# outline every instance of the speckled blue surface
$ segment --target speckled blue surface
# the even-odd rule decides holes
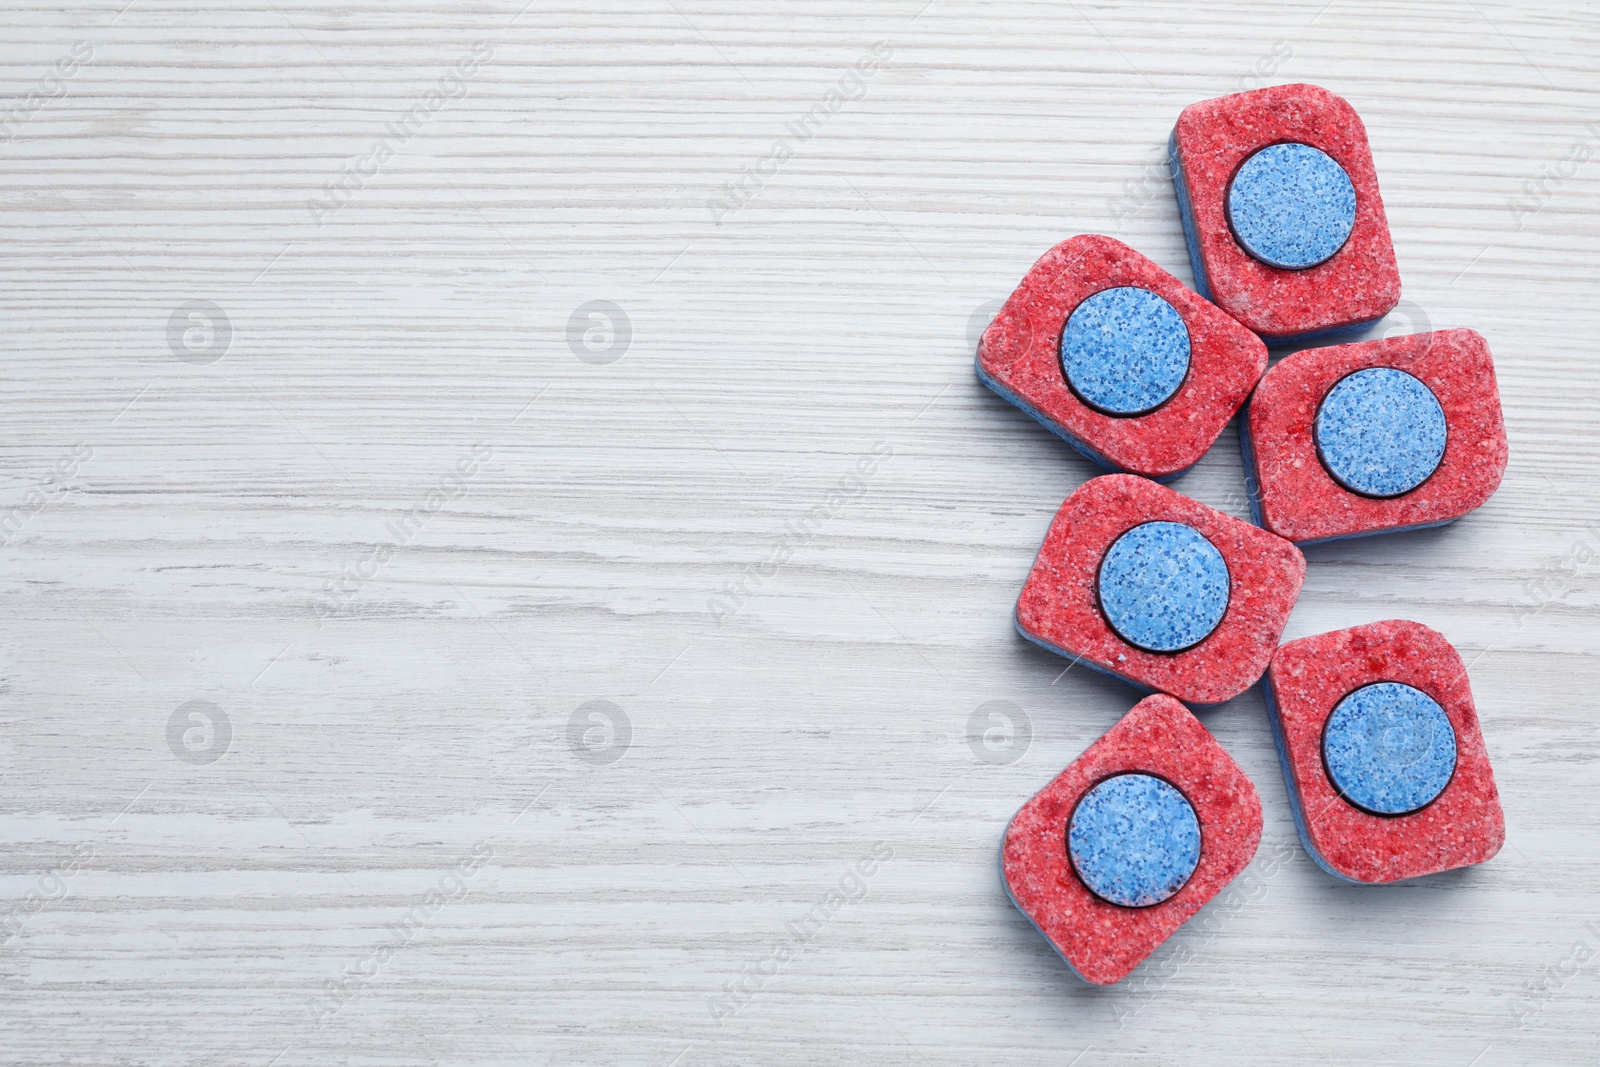
[[[1125,286],[1100,291],[1086,299],[1072,312],[1063,331],[1060,348],[1063,371],[1074,393],[1089,406],[1112,416],[1135,416],[1155,410],[1175,394],[1189,372],[1191,340],[1183,320],[1169,302],[1152,292],[1135,287]]]
[[[1390,368],[1368,368],[1346,376],[1329,391],[1318,410],[1314,431],[1319,456],[1333,478],[1348,490],[1368,496],[1384,498],[1401,495],[1419,486],[1437,469],[1447,444],[1447,423],[1441,404],[1426,385],[1410,374]]]
[[[1196,291],[1209,302],[1217,303],[1201,251],[1198,231],[1188,185],[1183,175],[1181,156],[1177,145],[1175,130],[1168,140],[1168,168],[1173,182]],[[1383,315],[1343,325],[1284,336],[1260,335],[1269,346],[1339,338],[1363,332],[1381,320]]]
[[[1373,814],[1394,816],[1415,812],[1434,800],[1449,783],[1456,765],[1456,737],[1446,714],[1434,700],[1415,688],[1396,682],[1379,682],[1355,690],[1340,701],[1328,719],[1323,736],[1323,757],[1331,782],[1350,803]]]
[[[1098,573],[1098,588],[1101,610],[1113,630],[1127,643],[1151,652],[1179,652],[1200,642],[1214,630],[1225,614],[1229,602],[1230,582],[1226,564],[1220,552],[1202,534],[1185,524],[1164,521],[1141,524],[1121,535],[1105,554]]]
[[[1125,907],[1146,907],[1169,899],[1187,882],[1199,863],[1201,842],[1198,820],[1191,803],[1170,783],[1148,774],[1127,773],[1104,780],[1087,792],[1074,809],[1067,831],[1067,847],[1074,869],[1089,890],[1105,901]]]
[[[1280,143],[1260,149],[1243,164],[1230,185],[1226,205],[1229,223],[1240,246],[1255,258],[1274,267],[1297,270],[1323,264],[1341,249],[1355,227],[1355,189],[1343,168],[1324,152],[1304,144]]]

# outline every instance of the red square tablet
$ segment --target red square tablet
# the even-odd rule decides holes
[[[1077,975],[1094,984],[1110,984],[1122,979],[1243,870],[1254,855],[1263,829],[1257,790],[1228,754],[1182,704],[1167,695],[1148,696],[1017,812],[1004,833],[1001,855],[1002,878],[1009,896]],[[1129,831],[1130,821],[1151,832]]]
[[[1243,402],[1266,368],[1267,351],[1260,339],[1140,254],[1110,237],[1083,234],[1056,245],[1031,268],[981,338],[976,363],[978,378],[1105,469],[1165,479],[1179,475],[1202,457]]]
[[[1393,620],[1323,634],[1285,644],[1274,657],[1263,689],[1301,840],[1317,863],[1335,876],[1359,883],[1387,883],[1483,862],[1496,854],[1504,841],[1504,819],[1464,665],[1454,648],[1438,633],[1415,622]]]
[[[1499,485],[1507,464],[1507,441],[1491,355],[1484,339],[1472,330],[1457,329],[1305,350],[1285,358],[1264,376],[1239,424],[1255,519],[1260,526],[1299,544],[1439,525],[1458,518],[1485,502]]]
[[[1227,700],[1253,685],[1266,668],[1304,580],[1305,558],[1292,544],[1268,532],[1210,508],[1150,480],[1127,475],[1106,475],[1088,481],[1065,500],[1053,521],[1016,605],[1016,628],[1029,640],[1149,691],[1165,692],[1193,705],[1210,705]]]
[[[1298,84],[1267,88],[1192,104],[1180,114],[1169,142],[1170,163],[1198,291],[1271,344],[1364,328],[1394,309],[1400,297],[1400,278],[1364,125],[1352,107],[1339,96],[1313,85]]]

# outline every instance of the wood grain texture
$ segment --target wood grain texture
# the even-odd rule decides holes
[[[1588,1064],[1600,1022],[1600,762],[1595,759],[1600,493],[1595,454],[1600,16],[1594,4],[883,2],[727,5],[700,0],[565,1],[15,2],[0,19],[0,91],[13,116],[0,149],[0,312],[6,325],[0,465],[6,616],[0,628],[0,1062],[22,1064],[820,1063]],[[1448,528],[1315,548],[1290,636],[1400,616],[1440,629],[1466,657],[1508,819],[1508,847],[1484,867],[1381,890],[1335,885],[1298,848],[1258,689],[1203,716],[1263,794],[1266,839],[1251,872],[1117,989],[1077,983],[1003,896],[995,865],[1009,814],[1134,703],[1132,691],[1026,646],[1009,612],[1051,515],[1090,467],[973,379],[974,332],[1040,253],[1073,232],[1107,232],[1189,278],[1162,151],[1179,109],[1256,81],[1315,81],[1349,98],[1367,121],[1406,289],[1393,329],[1471,326],[1494,350],[1512,446],[1506,483],[1484,508]],[[189,300],[220,306],[232,336],[214,363],[175,359],[168,319]],[[1243,516],[1238,446],[1231,430],[1177,489]],[[991,700],[1014,704],[1029,725],[996,753],[968,741],[969,720]],[[632,335],[607,356],[604,323],[571,316],[595,299],[624,308]],[[773,146],[834,91],[849,98],[779,160]],[[627,716],[627,745],[606,750],[596,699]],[[195,699],[220,708],[231,734],[222,734],[173,713]],[[352,193],[336,212],[307,205],[342,179]],[[889,57],[871,76],[846,74],[881,42]],[[746,172],[747,204],[714,209]]]

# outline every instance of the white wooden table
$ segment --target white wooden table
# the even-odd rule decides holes
[[[1600,793],[1596,719],[1600,487],[1595,474],[1600,11],[1478,3],[809,3],[235,0],[25,0],[4,12],[0,302],[6,336],[0,459],[5,605],[0,667],[0,1062],[22,1064],[825,1063],[1593,1064],[1600,1021]],[[1441,629],[1467,657],[1509,824],[1507,847],[1484,867],[1385,889],[1336,885],[1297,844],[1258,689],[1203,717],[1263,793],[1267,831],[1253,870],[1118,988],[1076,981],[1003,895],[994,861],[1009,814],[1133,704],[1133,691],[1029,647],[1012,631],[1010,609],[1051,514],[1091,467],[973,379],[974,333],[1040,252],[1074,232],[1109,232],[1189,278],[1161,152],[1187,102],[1298,79],[1345,94],[1367,120],[1407,292],[1390,329],[1472,326],[1493,345],[1513,452],[1505,484],[1482,510],[1444,529],[1315,548],[1290,636],[1401,616]],[[1231,430],[1178,489],[1243,515],[1238,447]],[[968,736],[1004,701],[1017,728],[993,750]]]

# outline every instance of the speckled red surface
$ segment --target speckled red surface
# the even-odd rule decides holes
[[[1485,340],[1473,330],[1455,329],[1301,351],[1282,360],[1263,377],[1242,420],[1247,464],[1254,469],[1259,522],[1267,529],[1298,543],[1438,524],[1460,517],[1485,502],[1499,485],[1507,464],[1507,442],[1492,360]],[[1318,459],[1313,428],[1317,410],[1328,390],[1349,373],[1369,367],[1391,367],[1414,375],[1432,390],[1446,415],[1447,445],[1438,468],[1421,486],[1397,498],[1377,499],[1354,494],[1338,484]]]
[[[1344,878],[1363,883],[1383,883],[1430,874],[1485,861],[1496,854],[1504,841],[1504,819],[1464,665],[1459,655],[1441,634],[1413,621],[1391,620],[1315,636],[1285,644],[1274,657],[1267,678],[1269,710],[1304,843],[1321,865]],[[1383,817],[1362,812],[1340,798],[1327,776],[1320,748],[1324,726],[1338,701],[1353,690],[1378,681],[1401,682],[1424,692],[1442,707],[1456,732],[1457,763],[1448,786],[1431,804],[1410,815]]]
[[[1150,480],[1128,475],[1107,475],[1090,480],[1068,497],[1057,513],[1017,602],[1015,622],[1024,636],[1144,688],[1170,694],[1194,705],[1222,703],[1251,686],[1264,673],[1304,580],[1305,558],[1292,544],[1268,532],[1210,508]],[[1125,642],[1110,628],[1098,606],[1097,573],[1105,552],[1122,533],[1142,523],[1159,520],[1185,523],[1202,533],[1220,551],[1229,571],[1230,593],[1228,608],[1215,630],[1197,645],[1179,653],[1147,652]]]
[[[1400,298],[1400,279],[1366,131],[1354,109],[1340,97],[1317,86],[1298,84],[1267,88],[1197,103],[1183,109],[1172,136],[1205,276],[1196,284],[1217,306],[1269,341],[1333,329],[1379,318],[1394,308]],[[1276,269],[1251,257],[1235,240],[1225,214],[1227,187],[1240,166],[1259,149],[1280,142],[1305,143],[1331,156],[1348,174],[1356,194],[1356,217],[1351,235],[1341,250],[1323,264],[1304,270]]]
[[[1152,477],[1172,476],[1194,464],[1214,442],[1264,372],[1268,358],[1265,345],[1249,331],[1133,249],[1107,236],[1081,235],[1058,244],[1036,262],[982,336],[977,357],[979,378],[1048,426],[1097,454],[1103,465]],[[1060,362],[1060,340],[1066,321],[1081,302],[1098,292],[1120,286],[1134,286],[1154,293],[1173,305],[1190,333],[1190,371],[1175,395],[1156,411],[1137,417],[1110,417],[1083,404],[1068,386]]]
[[[1099,985],[1120,980],[1239,874],[1253,858],[1262,832],[1262,813],[1257,790],[1228,754],[1184,706],[1168,695],[1148,696],[1017,812],[1004,834],[1001,856],[1002,877],[1013,901],[1080,977]],[[1194,808],[1201,830],[1200,862],[1187,883],[1171,898],[1150,907],[1130,908],[1110,904],[1091,894],[1073,871],[1066,847],[1066,827],[1079,798],[1101,780],[1127,771],[1158,775],[1179,789]]]

